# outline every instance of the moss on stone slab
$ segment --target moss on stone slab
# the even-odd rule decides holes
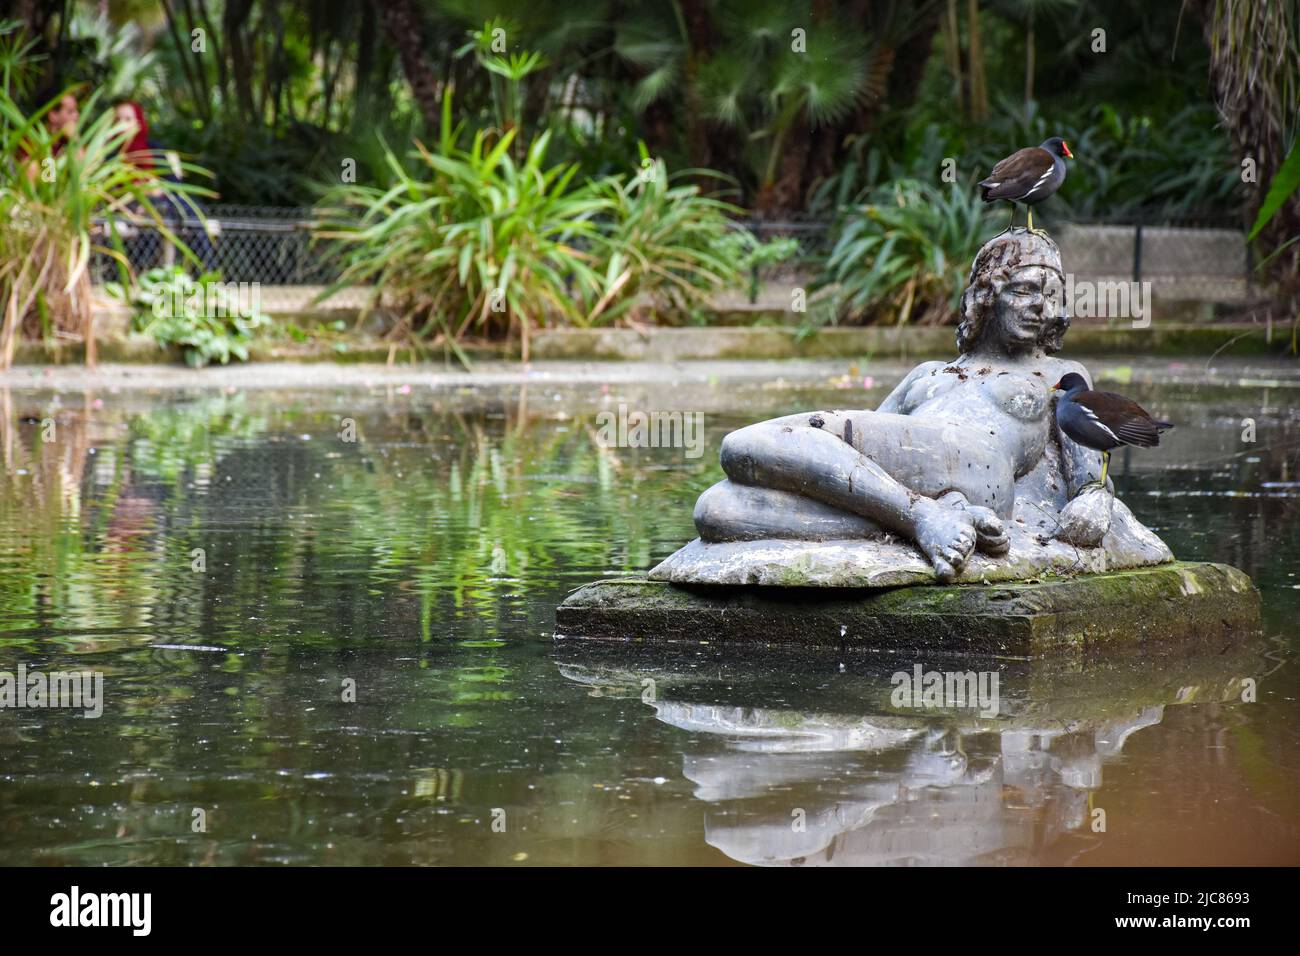
[[[573,593],[556,611],[556,636],[612,640],[655,641],[925,650],[937,653],[1032,657],[1062,651],[1087,652],[1100,648],[1159,643],[1200,644],[1234,642],[1258,630],[1259,596],[1246,574],[1225,564],[1177,562],[1155,567],[1026,583],[948,586],[930,585],[877,590],[724,586],[679,586],[637,578],[596,582]]]

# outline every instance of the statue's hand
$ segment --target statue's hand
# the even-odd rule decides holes
[[[1109,529],[1114,496],[1104,489],[1094,486],[1083,491],[1068,503],[1060,514],[1060,528],[1056,535],[1058,539],[1078,547],[1098,547]]]

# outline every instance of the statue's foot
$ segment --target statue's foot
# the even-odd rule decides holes
[[[967,505],[966,510],[972,520],[976,535],[976,548],[987,555],[998,556],[1006,554],[1010,546],[1009,537],[1001,520],[991,509],[981,506]]]
[[[947,508],[930,499],[921,499],[926,504],[917,503],[923,509],[916,523],[916,543],[935,569],[937,578],[943,583],[953,580],[973,551],[978,536],[972,516],[964,508]]]
[[[993,556],[1003,555],[1009,550],[1010,540],[1000,517],[990,507],[971,505],[965,495],[957,491],[951,491],[937,498],[939,503],[953,509],[963,509],[970,517],[976,536],[975,547],[983,553]]]

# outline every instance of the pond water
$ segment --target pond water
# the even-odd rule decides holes
[[[646,569],[690,538],[693,498],[717,478],[720,436],[757,418],[820,407],[875,407],[903,366],[796,365],[646,374],[446,386],[388,372],[344,388],[47,388],[1,390],[4,472],[0,479],[0,670],[102,672],[102,717],[66,709],[0,709],[0,862],[7,864],[686,864],[763,863],[1300,864],[1300,715],[1293,653],[1300,634],[1300,386],[1292,364],[1221,370],[1208,385],[1195,367],[1114,369],[1126,392],[1178,424],[1161,449],[1114,458],[1119,494],[1182,558],[1227,561],[1251,573],[1264,596],[1264,639],[1239,650],[1054,670],[1007,661],[1001,716],[889,713],[889,674],[915,663],[866,655],[745,655],[706,643],[666,653],[552,640],[554,608],[570,590],[596,577]],[[594,415],[618,407],[703,412],[704,450],[601,448]],[[1243,677],[1257,682],[1257,701],[1242,702]]]

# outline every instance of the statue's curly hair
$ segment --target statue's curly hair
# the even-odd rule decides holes
[[[1037,265],[1052,268],[1063,275],[1058,247],[1051,238],[1024,231],[1018,231],[994,237],[982,246],[973,263],[968,282],[960,301],[960,320],[957,332],[957,347],[962,354],[972,351],[980,341],[1001,290],[1018,268]],[[1070,322],[1066,309],[1062,308],[1055,320],[1044,324],[1038,344],[1049,354],[1059,351]]]

